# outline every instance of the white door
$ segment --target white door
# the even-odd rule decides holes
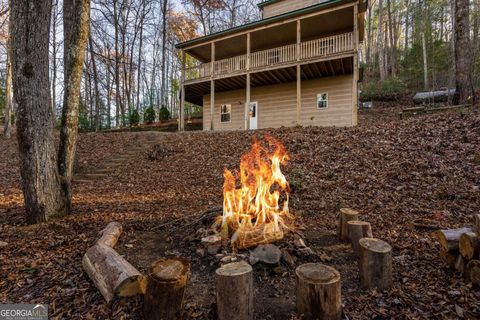
[[[249,126],[250,130],[256,130],[258,127],[258,120],[257,122],[258,116],[258,103],[256,102],[251,102],[250,104],[249,111],[250,119]]]

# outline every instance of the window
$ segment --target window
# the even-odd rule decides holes
[[[221,106],[221,121],[222,123],[226,122],[230,122],[231,120],[231,106],[230,104],[226,104]]]
[[[328,93],[319,93],[321,94],[317,94],[317,109],[323,109],[328,107]]]

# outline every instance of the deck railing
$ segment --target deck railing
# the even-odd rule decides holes
[[[254,52],[250,53],[250,66],[249,71],[254,71],[290,63],[295,62],[298,58],[301,61],[322,57],[326,57],[344,52],[350,51],[354,49],[353,42],[353,33],[351,32],[303,42],[299,44],[300,51],[299,58],[297,55],[297,44],[293,44],[266,50]],[[231,58],[215,61],[213,67],[213,77],[219,76],[240,73],[247,71],[247,61],[248,57],[246,54],[237,56]],[[208,78],[211,76],[211,62],[197,65],[193,67],[187,68],[185,76],[187,81]]]

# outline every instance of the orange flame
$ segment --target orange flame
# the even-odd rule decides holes
[[[248,248],[259,244],[272,242],[283,238],[283,230],[286,226],[286,218],[290,217],[288,205],[290,187],[281,170],[280,166],[286,164],[289,159],[286,149],[279,141],[269,136],[265,136],[268,146],[264,146],[255,138],[251,150],[242,155],[240,166],[240,188],[236,189],[236,176],[226,168],[224,172],[223,203],[223,216],[221,220],[221,233],[224,239],[232,235],[231,241],[233,245],[239,248]],[[282,197],[283,203],[279,204]]]

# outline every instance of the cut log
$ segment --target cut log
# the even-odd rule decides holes
[[[465,273],[466,267],[466,266],[468,262],[460,253],[457,257],[455,264],[455,266],[454,266],[457,271],[463,275]]]
[[[456,260],[457,258],[457,254],[454,253],[456,252],[440,250],[440,257],[442,261],[443,261],[448,265],[453,268],[455,267]]]
[[[335,269],[325,265],[316,263],[308,263],[300,266],[295,270],[297,284],[296,289],[296,305],[298,315],[304,319],[313,319],[336,320],[340,320],[342,315],[341,292],[341,280],[340,273]]]
[[[243,261],[224,265],[216,270],[216,290],[217,308],[218,320],[251,320],[254,318],[253,311],[253,295],[254,291],[253,284],[253,276],[252,267],[247,263]]]
[[[392,247],[387,243],[379,239],[371,238],[363,238],[359,240],[359,263],[360,281],[363,288],[367,289],[374,288],[378,288],[381,290],[390,288],[392,284]]]
[[[116,244],[122,232],[122,226],[120,223],[116,222],[110,222],[100,233],[100,238],[97,240],[97,244],[102,244],[108,246],[112,248],[115,247]]]
[[[459,249],[459,242],[460,236],[464,233],[473,232],[472,228],[466,227],[465,228],[442,230],[434,231],[435,236],[436,236],[443,251],[453,251]]]
[[[372,230],[371,227],[370,223],[362,221],[348,221],[347,223],[348,233],[352,244],[352,248],[354,252],[354,253],[358,255],[359,251],[359,246],[358,241],[362,238],[373,238]]]
[[[474,217],[474,227],[475,231],[480,238],[480,214],[475,214]]]
[[[477,258],[479,254],[480,244],[480,239],[476,233],[474,232],[468,232],[461,235],[459,241],[459,250],[461,255],[468,261],[472,259]]]
[[[173,258],[171,259],[163,259],[155,262],[150,266],[149,273],[147,277],[148,281],[144,299],[144,318],[147,320],[167,320],[180,319],[182,315],[183,307],[184,294],[190,271],[190,265],[187,260],[180,258]]]
[[[99,243],[88,249],[82,260],[82,264],[84,269],[108,303],[112,301],[114,297],[127,297],[136,295],[144,292],[145,286],[145,279],[142,274],[111,247],[101,243]]]
[[[466,267],[466,278],[471,282],[476,285],[480,285],[480,261],[478,260],[472,260],[470,261],[469,261]]]
[[[358,220],[359,214],[357,211],[347,208],[341,208],[340,211],[339,219],[337,229],[337,234],[341,240],[349,240],[348,229],[348,224],[347,226],[348,221],[354,221]]]

